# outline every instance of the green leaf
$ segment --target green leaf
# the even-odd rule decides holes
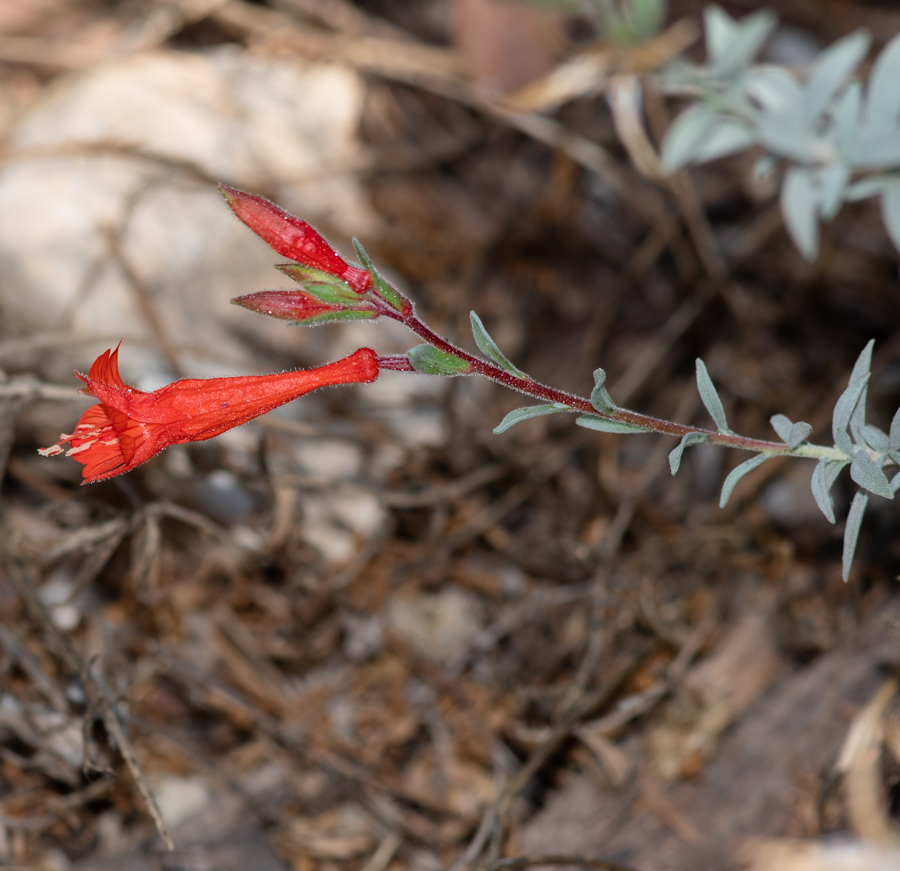
[[[883,472],[864,449],[860,449],[854,457],[850,467],[850,474],[853,481],[869,492],[889,499],[893,499],[893,492],[887,478]]]
[[[889,236],[896,248],[900,251],[900,182],[896,182],[884,190],[881,197],[881,204],[882,218]]]
[[[891,480],[891,489],[895,494],[899,488],[900,490],[900,473],[897,473]]]
[[[833,415],[832,428],[835,445],[850,457],[853,453],[853,444],[847,432],[852,423],[860,431],[865,424],[865,405],[866,385],[870,376],[869,372],[874,339],[865,347],[857,360],[850,377],[848,387],[840,397],[835,407]],[[856,413],[861,403],[862,409],[861,414]]]
[[[835,216],[842,202],[851,174],[850,167],[843,163],[834,163],[819,170],[818,174],[819,190],[819,212],[823,220],[829,221]]]
[[[595,384],[591,394],[591,403],[595,409],[604,414],[609,414],[616,410],[616,407],[612,401],[610,396],[604,386],[606,378],[606,372],[601,368],[597,368],[593,373]]]
[[[808,81],[801,104],[801,112],[804,121],[809,124],[815,122],[826,108],[840,88],[866,55],[871,41],[870,35],[862,30],[858,30],[839,40],[819,55]]]
[[[812,493],[818,506],[830,523],[836,523],[830,495],[830,491],[837,477],[849,461],[836,461],[823,458],[819,460],[812,476],[811,485]]]
[[[661,167],[666,172],[673,172],[689,165],[693,162],[707,135],[719,116],[702,104],[696,104],[683,111],[669,126],[666,131],[661,150]]]
[[[765,460],[769,459],[773,455],[764,453],[753,457],[734,468],[730,474],[726,477],[721,493],[719,507],[724,508],[729,500],[732,493],[737,483],[748,473],[762,464]]]
[[[549,403],[541,405],[522,407],[507,414],[498,426],[494,428],[493,433],[500,434],[511,428],[511,427],[524,420],[536,417],[564,412],[572,412],[571,408],[560,403]]]
[[[900,176],[888,174],[868,177],[855,182],[849,186],[845,198],[849,202],[857,201],[881,194],[885,190],[900,180]]]
[[[712,61],[724,59],[728,54],[732,41],[736,38],[738,31],[738,25],[726,12],[716,5],[709,5],[704,8],[703,15],[704,20],[707,52]]]
[[[761,144],[775,155],[802,163],[814,163],[821,148],[819,138],[811,128],[803,123],[799,114],[795,110],[776,113],[761,113],[754,119],[756,134]]]
[[[481,352],[505,371],[519,378],[526,379],[526,375],[508,360],[488,333],[476,312],[470,311],[470,320],[475,341]]]
[[[641,433],[646,433],[651,431],[636,425],[621,421],[589,415],[583,415],[576,420],[576,424],[585,428],[601,432],[620,434]]]
[[[792,167],[786,172],[781,191],[780,203],[786,226],[793,240],[804,258],[808,261],[814,260],[817,254],[819,241],[818,213],[818,197],[814,186],[812,171],[801,167]]]
[[[830,133],[839,156],[847,160],[853,152],[860,120],[862,97],[862,87],[859,82],[851,82],[840,97],[832,104],[830,112],[833,123]]]
[[[702,433],[694,432],[688,432],[684,436],[679,444],[669,455],[669,460],[671,472],[674,477],[679,469],[683,453],[686,448],[695,444],[706,442],[708,437]]]
[[[869,80],[866,114],[867,129],[875,135],[888,133],[895,128],[900,110],[900,89],[897,84],[900,80],[900,34],[889,42],[876,59]]]
[[[471,365],[466,361],[438,349],[431,345],[421,344],[411,349],[408,353],[408,358],[415,371],[424,374],[443,376],[455,376],[468,374]]]
[[[870,375],[872,355],[875,340],[871,339],[859,356],[851,373],[850,384],[862,383],[862,391],[850,419],[850,429],[857,443],[863,442],[862,431],[866,423],[867,384]]]
[[[812,432],[812,426],[804,422],[792,423],[789,418],[783,415],[775,415],[769,420],[778,435],[788,446],[792,450],[804,442]]]
[[[396,310],[402,313],[408,313],[411,309],[411,303],[384,278],[375,267],[359,240],[355,236],[352,241],[356,252],[363,267],[369,272],[376,290],[383,300]]]
[[[725,412],[721,400],[702,360],[697,357],[696,362],[696,374],[699,393],[704,404],[717,426],[719,432],[730,435],[731,431],[728,427]]]
[[[886,454],[891,450],[890,445],[889,436],[882,430],[874,425],[866,424],[863,429],[862,434],[865,444],[880,454]]]
[[[842,574],[844,582],[848,581],[857,543],[860,528],[869,497],[859,490],[854,497],[846,521],[844,535],[842,566]]]
[[[753,131],[745,122],[723,116],[718,116],[706,136],[695,150],[694,163],[702,163],[725,157],[743,150],[755,144],[755,137]]]
[[[775,115],[795,112],[802,95],[802,90],[795,77],[788,69],[773,65],[760,65],[749,70],[745,82],[745,91],[749,97],[768,113]]]
[[[707,48],[713,60],[710,65],[710,72],[714,77],[729,78],[749,66],[777,23],[777,17],[768,10],[762,10],[744,17],[740,22],[734,22],[719,7],[714,6],[704,9],[704,19],[707,31]]]
[[[898,408],[892,419],[889,432],[889,449],[895,452],[900,451],[900,408]]]

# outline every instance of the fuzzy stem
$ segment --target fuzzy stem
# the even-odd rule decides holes
[[[698,427],[673,422],[628,410],[617,408],[609,413],[599,413],[588,399],[564,392],[540,383],[528,377],[520,378],[491,363],[470,354],[439,336],[418,317],[413,309],[408,315],[391,312],[384,313],[398,320],[427,343],[459,359],[466,361],[470,366],[468,374],[478,374],[504,386],[543,401],[563,404],[579,412],[639,426],[648,431],[669,435],[680,438],[689,433],[703,434],[708,443],[760,453],[818,459],[850,460],[845,454],[835,448],[806,444],[793,449],[782,443],[717,432]],[[383,368],[395,368],[391,365]]]

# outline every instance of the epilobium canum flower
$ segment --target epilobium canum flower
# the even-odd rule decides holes
[[[362,348],[342,360],[316,368],[267,375],[181,380],[147,394],[122,382],[117,363],[118,348],[106,351],[96,359],[87,376],[76,373],[99,402],[84,413],[72,434],[63,435],[58,444],[38,451],[46,457],[63,453],[63,445],[68,442],[71,446],[65,453],[84,465],[84,483],[102,480],[130,471],[170,445],[209,439],[320,387],[343,384],[373,382],[379,374],[379,359],[373,350]]]

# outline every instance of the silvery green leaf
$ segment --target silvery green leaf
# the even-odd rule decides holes
[[[888,499],[893,499],[893,493],[887,478],[883,472],[876,464],[865,450],[861,449],[855,455],[850,468],[850,473],[852,480],[865,490]]]
[[[755,143],[755,136],[750,127],[742,121],[720,116],[716,120],[706,136],[695,151],[694,162],[699,163],[707,162],[739,152],[749,147]]]
[[[845,582],[849,579],[850,571],[854,556],[861,524],[868,500],[868,495],[859,490],[853,500],[848,514],[845,526],[842,565],[842,575]]]
[[[645,433],[651,431],[633,424],[590,415],[583,415],[576,420],[576,424],[583,427],[597,431],[602,432],[621,434],[634,433]]]
[[[808,123],[814,122],[826,108],[843,84],[856,68],[866,55],[871,41],[870,35],[866,31],[859,30],[839,40],[819,55],[806,86],[801,106],[803,118]]]
[[[823,459],[819,460],[812,476],[811,489],[817,505],[830,523],[836,523],[830,495],[830,491],[837,477],[849,461],[836,461]]]
[[[863,427],[862,434],[865,443],[872,449],[881,454],[886,454],[890,449],[889,437],[884,431],[873,425],[867,424]]]
[[[791,432],[794,425],[790,419],[784,415],[778,414],[770,417],[770,423],[781,440],[788,444]]]
[[[701,104],[697,104],[683,111],[671,124],[666,131],[661,150],[661,164],[664,171],[672,172],[689,165],[696,159],[697,152],[718,116],[712,111]]]
[[[615,410],[615,406],[608,392],[605,388],[606,372],[601,368],[597,368],[593,373],[595,384],[591,394],[591,403],[595,409],[602,413],[608,414]]]
[[[900,408],[897,409],[890,425],[889,434],[889,449],[894,452],[900,452]]]
[[[748,73],[745,82],[745,93],[766,112],[774,114],[786,114],[796,110],[802,94],[802,89],[793,74],[783,67],[768,64],[753,67]]]
[[[519,378],[528,378],[525,374],[511,363],[500,350],[488,333],[476,312],[470,311],[470,320],[475,341],[480,350],[490,359],[505,371]]]
[[[737,483],[748,473],[760,465],[766,460],[770,458],[771,454],[760,454],[738,465],[726,478],[721,493],[719,507],[724,509]]]
[[[833,122],[831,137],[838,152],[843,158],[849,158],[853,151],[860,119],[860,111],[862,96],[862,88],[859,82],[851,82],[840,97],[836,99],[832,105],[830,112]]]
[[[697,357],[696,362],[696,374],[699,393],[704,404],[714,421],[720,433],[727,434],[731,432],[727,425],[725,412],[721,400],[702,360]]]
[[[814,162],[821,147],[817,134],[808,125],[804,124],[800,115],[796,111],[779,113],[761,113],[754,120],[757,138],[773,154],[803,163]]]
[[[899,488],[900,490],[900,473],[897,473],[891,480],[891,489],[895,494]]]
[[[786,226],[791,236],[804,258],[809,261],[815,260],[819,242],[818,211],[818,198],[813,182],[812,170],[800,167],[792,167],[786,172],[781,191],[780,203]]]
[[[883,220],[888,233],[895,247],[900,251],[900,182],[896,182],[883,192],[881,199],[881,208]]]
[[[819,170],[819,211],[823,220],[831,220],[836,214],[843,200],[844,193],[851,174],[850,167],[843,163],[834,163]]]
[[[897,84],[900,80],[900,34],[887,44],[876,60],[869,79],[867,106],[867,127],[873,134],[888,133],[895,127],[900,109],[900,89]]]
[[[860,132],[853,145],[851,157],[851,161],[856,169],[882,169],[897,166],[900,162],[900,128],[895,126],[890,130],[884,133],[870,134],[867,129]]]
[[[524,420],[534,417],[572,411],[569,407],[560,403],[549,403],[547,404],[524,407],[515,410],[507,414],[498,426],[494,428],[493,434],[501,434],[516,424]]]
[[[875,339],[869,341],[859,356],[851,373],[849,384],[862,383],[862,391],[850,418],[850,431],[858,443],[862,437],[862,431],[866,423],[867,382],[870,376],[872,353]]]
[[[865,381],[854,383],[851,378],[851,385],[846,389],[837,402],[833,415],[832,429],[836,447],[849,456],[853,454],[853,443],[848,433],[851,419],[866,385]]]
[[[725,57],[728,52],[732,41],[736,35],[738,26],[732,18],[717,5],[708,5],[703,12],[707,54],[712,61]]]
[[[813,428],[811,425],[805,422],[796,422],[791,428],[787,441],[788,446],[792,451],[806,440],[812,432]]]
[[[900,180],[900,176],[894,175],[879,175],[862,179],[852,184],[848,187],[845,199],[850,202],[857,201],[881,194],[885,190]]]
[[[684,436],[679,444],[669,455],[669,462],[672,475],[674,476],[678,471],[684,450],[689,446],[707,441],[707,436],[701,433],[695,432],[688,432]]]
[[[777,23],[777,17],[768,10],[762,10],[746,16],[738,23],[732,25],[734,29],[728,36],[725,46],[709,66],[710,72],[714,77],[729,78],[741,70],[749,66],[772,31]]]

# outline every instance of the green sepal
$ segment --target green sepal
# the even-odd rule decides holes
[[[356,300],[360,299],[360,294],[354,291],[347,282],[335,275],[303,265],[295,263],[276,264],[275,268],[296,282],[307,287],[325,285],[333,289],[334,294],[343,294],[335,297],[335,301],[343,301]]]
[[[415,371],[424,374],[450,377],[468,374],[472,368],[470,363],[427,344],[421,344],[411,349],[408,353],[408,358]]]
[[[398,291],[390,285],[377,270],[358,239],[354,237],[352,241],[356,252],[363,267],[369,272],[378,295],[389,305],[402,314],[407,315],[412,312],[412,303]]]
[[[345,309],[345,310],[326,313],[301,320],[293,321],[289,322],[288,326],[314,326],[326,323],[347,321],[361,319],[376,319],[379,315],[378,311],[374,309],[367,310],[355,309]]]
[[[617,434],[644,433],[651,432],[647,429],[627,422],[597,416],[587,415],[583,415],[576,420],[576,424],[583,427],[597,431]]]

